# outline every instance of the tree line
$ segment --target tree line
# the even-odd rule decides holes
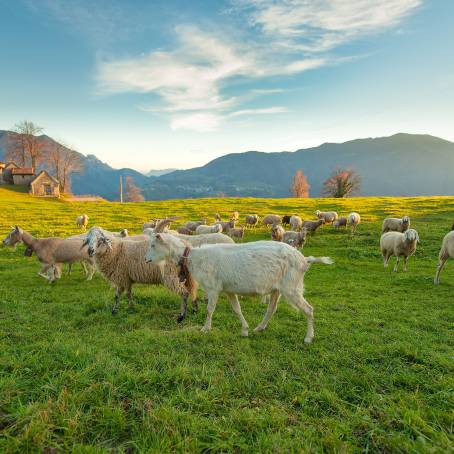
[[[355,195],[360,191],[360,177],[354,169],[346,169],[336,168],[331,174],[323,183],[323,193],[326,197],[343,198]],[[297,170],[294,175],[290,189],[293,196],[299,198],[305,198],[309,197],[309,191],[310,187],[307,178],[301,170]]]

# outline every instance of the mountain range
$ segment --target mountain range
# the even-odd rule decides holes
[[[120,175],[130,175],[141,188],[146,199],[153,200],[184,198],[210,197],[220,195],[244,197],[290,197],[290,185],[296,170],[301,169],[308,178],[311,196],[320,196],[324,181],[336,167],[354,168],[361,177],[361,195],[405,196],[430,195],[452,195],[454,191],[454,143],[433,136],[400,133],[389,137],[359,139],[341,143],[325,143],[317,147],[283,152],[267,153],[256,151],[229,154],[216,159],[201,167],[185,170],[178,170],[156,176],[146,176],[132,169],[114,169],[91,155],[81,155],[85,165],[84,173],[73,175],[72,189],[75,194],[94,194],[112,200],[118,199],[118,184]],[[4,159],[6,139],[10,131],[0,131],[0,160]],[[50,143],[54,140],[46,135],[41,137]]]

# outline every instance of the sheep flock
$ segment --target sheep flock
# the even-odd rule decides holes
[[[68,264],[68,275],[76,262],[81,264],[89,281],[97,271],[116,289],[111,313],[118,313],[122,293],[127,293],[129,304],[133,304],[132,288],[134,284],[162,285],[181,298],[181,306],[176,320],[181,323],[187,315],[188,300],[196,311],[198,307],[198,290],[203,291],[207,305],[207,316],[202,332],[211,330],[213,314],[220,294],[225,294],[241,324],[241,335],[249,335],[249,326],[243,315],[238,295],[257,295],[268,306],[263,318],[254,331],[263,331],[276,310],[281,295],[292,307],[305,314],[307,325],[305,343],[311,343],[314,336],[313,308],[304,297],[303,277],[313,264],[333,264],[329,257],[305,257],[301,251],[314,235],[323,235],[326,230],[332,230],[331,241],[344,229],[349,231],[349,240],[354,241],[361,223],[361,215],[356,212],[339,214],[335,211],[316,210],[312,219],[305,219],[294,213],[285,215],[269,214],[261,218],[257,214],[233,212],[223,217],[218,213],[199,219],[185,221],[176,216],[146,220],[140,225],[132,225],[116,233],[99,226],[88,228],[88,215],[76,216],[76,226],[84,232],[65,238],[56,237],[38,238],[21,226],[14,226],[3,241],[3,246],[15,247],[20,243],[25,244],[25,256],[36,256],[41,266],[38,275],[54,285],[62,276],[62,266]],[[408,271],[408,259],[415,253],[420,239],[417,231],[410,227],[410,217],[383,219],[381,237],[377,239],[385,268],[391,257],[395,257],[394,273],[398,271],[399,263],[403,259],[403,271]],[[440,283],[440,273],[448,258],[454,258],[454,229],[443,237],[434,283]],[[269,240],[245,241],[251,229],[262,229],[269,236]],[[135,230],[140,230],[139,234],[128,234]]]

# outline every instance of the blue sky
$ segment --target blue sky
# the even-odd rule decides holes
[[[274,151],[290,150],[362,137],[375,137],[401,132],[433,134],[454,142],[454,2],[450,0],[293,0],[170,1],[0,0],[0,129],[10,129],[20,120],[29,119],[44,127],[46,133],[86,154],[94,154],[115,167],[130,167],[142,170],[170,167],[186,168],[201,165],[220,155],[249,150]]]

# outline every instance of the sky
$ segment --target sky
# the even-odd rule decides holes
[[[450,0],[154,0],[13,0],[0,0],[0,129],[11,129],[21,120],[31,120],[44,128],[46,134],[85,154],[92,154],[116,168],[129,167],[139,170],[195,167],[228,153],[248,151],[288,151],[315,146],[325,142],[341,142],[357,138],[386,136],[399,132],[430,134],[454,141],[454,1]]]

